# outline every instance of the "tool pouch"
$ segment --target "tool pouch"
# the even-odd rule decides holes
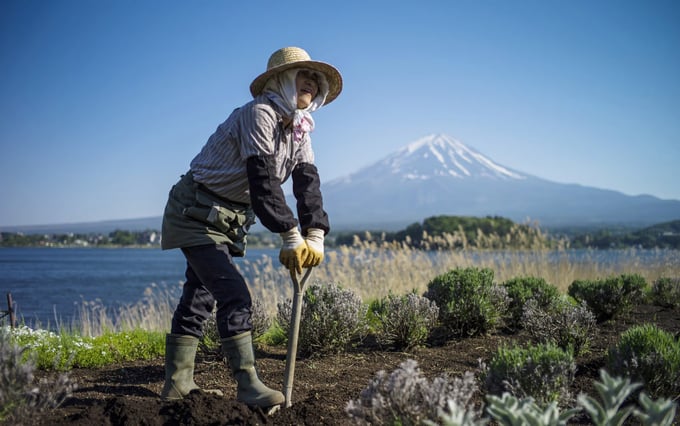
[[[232,256],[241,257],[245,255],[246,247],[246,239],[248,231],[251,225],[255,223],[255,216],[253,210],[248,206],[231,202],[208,192],[199,184],[194,182],[193,186],[195,197],[193,205],[184,207],[182,213],[186,216],[194,220],[201,222],[218,231],[222,234],[227,237],[227,245]]]

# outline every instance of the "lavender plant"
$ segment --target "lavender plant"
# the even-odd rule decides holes
[[[659,306],[670,308],[675,308],[680,307],[680,278],[661,277],[654,282],[650,290],[650,296],[652,303],[653,303]]]
[[[621,334],[619,342],[608,351],[608,368],[614,374],[624,375],[642,383],[645,389],[651,396],[658,397],[668,395],[678,395],[680,391],[680,342],[670,333],[659,328],[652,323],[632,327]]]
[[[574,305],[565,297],[554,298],[548,305],[541,306],[537,300],[533,299],[528,300],[524,306],[523,321],[526,330],[535,342],[542,343],[552,343],[565,350],[572,350],[575,357],[587,353],[591,342],[597,330],[595,316],[588,308],[586,304]]]
[[[382,344],[390,345],[398,349],[411,348],[423,344],[436,324],[439,313],[439,309],[433,301],[413,293],[409,293],[403,296],[398,296],[391,294],[371,305],[370,310],[377,323],[377,339]]]
[[[72,382],[66,373],[59,374],[54,381],[42,379],[36,383],[34,378],[35,362],[30,356],[24,361],[26,348],[22,348],[14,344],[8,327],[2,327],[0,331],[0,423],[17,424],[24,422],[30,423],[31,416],[46,409],[58,407],[69,397],[76,388],[76,384]]]
[[[415,360],[408,359],[392,372],[379,371],[369,384],[361,393],[359,398],[348,403],[346,411],[353,424],[362,425],[398,424],[403,426],[418,425],[427,422],[436,422],[441,415],[461,416],[470,420],[477,420],[481,418],[481,412],[475,408],[471,398],[479,390],[473,373],[467,372],[460,378],[451,378],[445,374],[436,377],[431,381],[424,377]]]
[[[200,341],[200,348],[204,353],[219,356],[221,356],[221,347],[220,338],[217,326],[216,316],[216,312],[214,309],[210,316],[204,321],[203,328],[203,336]],[[272,324],[271,318],[267,315],[267,311],[260,299],[253,299],[251,311],[251,316],[252,328],[251,332],[254,339],[264,334]]]
[[[516,277],[504,282],[503,285],[506,289],[509,298],[508,317],[505,324],[512,330],[518,330],[524,328],[523,321],[523,316],[524,306],[527,301],[533,300],[538,308],[547,308],[559,295],[557,288],[546,281],[542,278],[527,276],[529,277]]]
[[[353,291],[343,289],[334,283],[324,284],[314,283],[304,293],[299,335],[298,348],[300,354],[304,355],[338,353],[344,351],[353,339],[363,337],[366,327],[365,321],[367,308]],[[277,320],[279,325],[288,333],[292,314],[292,300],[278,303]]]
[[[252,333],[254,338],[257,338],[261,336],[271,327],[272,323],[272,318],[268,314],[267,310],[260,298],[253,299],[251,322],[252,320]]]
[[[506,289],[493,282],[494,271],[488,268],[471,268],[456,268],[444,274],[438,276],[428,283],[428,289],[423,296],[434,301],[439,308],[439,319],[442,325],[451,333],[458,336],[470,336],[484,334],[495,330],[500,326],[509,302]]]
[[[552,344],[531,345],[525,348],[517,346],[509,347],[500,347],[490,361],[489,365],[481,364],[482,375],[487,394],[501,395],[507,392],[519,398],[533,397],[539,405],[545,405],[555,401],[561,406],[566,406],[571,400],[570,387],[574,380],[576,366],[572,353],[564,350]]]
[[[632,306],[642,300],[647,284],[644,278],[637,274],[621,274],[623,275],[609,277],[604,279],[592,280],[574,280],[568,289],[568,294],[580,302],[585,302],[595,315],[599,323],[605,321],[625,313],[629,311]]]
[[[202,353],[208,354],[212,356],[220,357],[220,338],[217,326],[216,316],[216,312],[214,309],[211,314],[203,323],[203,335],[199,342],[199,347]]]

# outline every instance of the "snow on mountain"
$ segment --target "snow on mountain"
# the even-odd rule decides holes
[[[500,165],[459,141],[444,134],[432,134],[415,141],[396,151],[378,162],[355,173],[339,179],[336,183],[353,181],[365,179],[376,180],[393,179],[397,177],[401,180],[427,180],[437,177],[448,177],[460,179],[477,179],[482,178],[506,180],[511,179],[527,179],[524,175]],[[331,186],[335,182],[328,182]]]
[[[397,151],[380,162],[384,166],[389,168],[393,174],[399,174],[405,179],[427,179],[433,176],[450,176],[458,178],[482,177],[504,179],[524,179],[522,175],[497,164],[478,152],[468,147],[459,141],[443,134],[433,134],[420,139]]]
[[[663,200],[650,196],[628,196],[619,192],[578,185],[557,183],[516,171],[499,164],[455,139],[443,134],[435,134],[420,138],[380,160],[351,174],[322,184],[325,207],[334,225],[376,224],[382,227],[398,227],[436,215],[453,215],[476,216],[499,215],[521,222],[529,219],[552,225],[632,223],[646,225],[680,218],[680,200]]]

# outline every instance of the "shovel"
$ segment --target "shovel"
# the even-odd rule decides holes
[[[291,320],[289,332],[284,383],[285,407],[289,408],[292,404],[291,398],[293,385],[295,365],[298,341],[300,320],[302,307],[302,301],[305,285],[313,269],[310,266],[304,273],[300,281],[296,272],[292,269],[290,273],[294,286],[294,295],[293,299]]]

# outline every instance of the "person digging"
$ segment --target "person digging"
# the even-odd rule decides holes
[[[342,79],[338,69],[326,63],[312,60],[307,52],[298,47],[284,47],[270,56],[265,72],[256,77],[249,88],[254,99],[237,108],[217,128],[190,163],[190,168],[170,190],[163,217],[161,246],[163,250],[180,248],[186,260],[186,279],[179,302],[173,315],[170,334],[166,334],[165,383],[160,396],[164,400],[176,400],[199,388],[194,381],[194,363],[199,340],[203,335],[203,325],[216,305],[216,320],[222,348],[237,384],[237,400],[251,406],[270,408],[279,406],[285,402],[285,395],[261,383],[256,370],[252,338],[252,300],[246,281],[236,268],[233,258],[246,255],[246,234],[256,218],[270,231],[281,235],[279,261],[292,273],[301,273],[303,268],[318,266],[324,258],[324,239],[330,228],[328,214],[324,211],[318,171],[315,165],[310,135],[316,125],[310,113],[334,100],[342,91]],[[286,203],[281,185],[290,178],[296,200],[297,219]]]

